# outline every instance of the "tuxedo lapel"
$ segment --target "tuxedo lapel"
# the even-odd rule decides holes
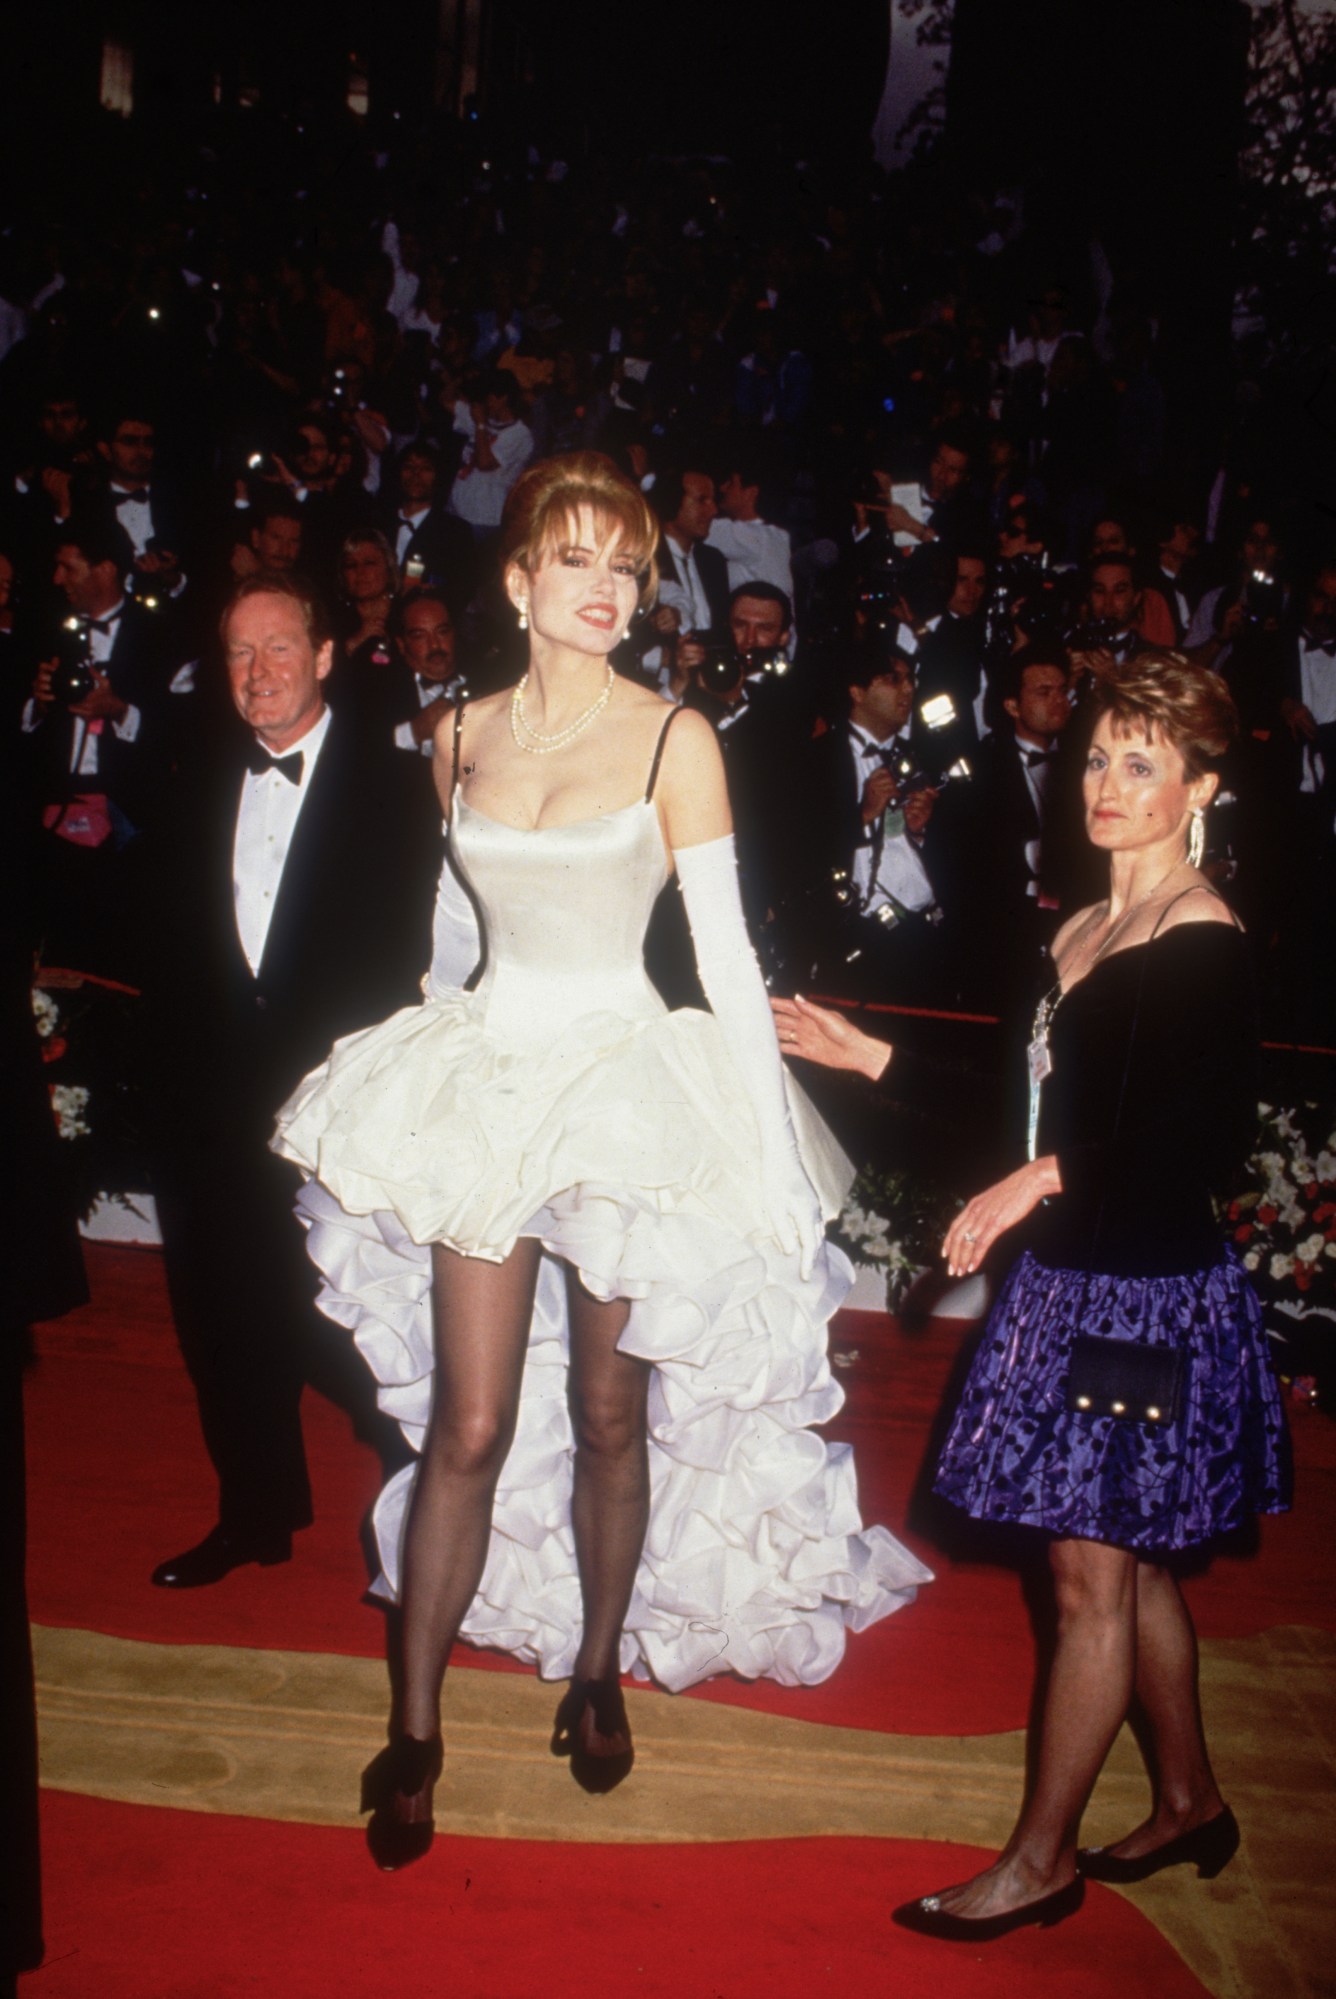
[[[340,802],[347,804],[348,790],[342,781],[345,756],[345,735],[334,715],[322,746],[292,836],[282,872],[263,954],[255,977],[264,984],[280,984],[290,963],[302,961],[305,933],[313,915],[313,905],[317,898],[317,881],[333,865],[333,838]]]

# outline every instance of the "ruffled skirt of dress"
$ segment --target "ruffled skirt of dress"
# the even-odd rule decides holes
[[[1122,1277],[1048,1268],[1025,1252],[1013,1268],[995,1304],[943,1447],[936,1477],[936,1491],[978,1519],[1038,1526],[1057,1536],[1087,1538],[1146,1553],[1187,1549],[1233,1531],[1257,1513],[1282,1511],[1290,1504],[1291,1460],[1283,1407],[1256,1296],[1232,1251],[1210,1268],[1179,1276]],[[1065,1406],[1072,1341],[1077,1333],[1183,1349],[1186,1362],[1180,1415],[1163,1426],[1083,1413]]]
[[[931,1573],[882,1527],[862,1527],[851,1449],[813,1434],[843,1403],[826,1358],[826,1326],[851,1281],[846,1259],[826,1245],[808,1281],[770,1235],[760,1205],[756,1123],[711,1016],[689,1010],[633,1022],[609,1014],[583,1018],[536,1053],[505,1049],[483,1033],[475,998],[463,993],[413,1008],[339,1044],[285,1105],[274,1146],[311,1174],[297,1205],[321,1279],[320,1309],[351,1332],[379,1383],[378,1401],[420,1449],[433,1395],[429,1248],[435,1242],[497,1261],[525,1234],[545,1246],[526,1359],[517,1434],[501,1476],[485,1573],[461,1635],[537,1663],[544,1678],[571,1674],[582,1618],[569,1512],[573,1442],[567,1406],[565,1274],[554,1258],[573,1266],[594,1296],[632,1301],[621,1348],[653,1364],[649,1403],[652,1517],[625,1630],[621,1664],[676,1690],[723,1671],[814,1685],[839,1665],[848,1629],[860,1630],[910,1602]],[[800,1147],[829,1216],[839,1211],[849,1164],[801,1092],[790,1089]],[[389,1482],[374,1509],[383,1595],[396,1596],[413,1466]]]

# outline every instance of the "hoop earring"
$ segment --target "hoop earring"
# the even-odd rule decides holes
[[[527,604],[521,604],[518,608],[518,628],[520,632],[527,632],[528,626]]]
[[[1194,868],[1199,868],[1205,851],[1205,813],[1202,807],[1194,807],[1191,812],[1188,838],[1187,855],[1188,864]]]

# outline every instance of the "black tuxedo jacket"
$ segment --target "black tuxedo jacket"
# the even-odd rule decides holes
[[[794,872],[810,878],[837,868],[850,869],[856,849],[863,843],[861,760],[856,759],[848,723],[842,723],[826,731],[810,745],[802,771],[798,795],[805,799],[802,851],[793,860]],[[929,822],[920,852],[933,887],[937,889],[942,847],[939,823],[940,804]]]
[[[1014,734],[1009,730],[988,736],[975,752],[972,783],[949,789],[938,806],[944,835],[943,892],[948,911],[969,925],[971,934],[991,934],[997,923],[1006,923],[1036,904],[1027,892],[1031,876],[1026,857],[1027,843],[1040,839],[1041,826]]]
[[[433,585],[445,591],[453,620],[460,620],[472,594],[475,571],[475,543],[468,525],[439,504],[432,506],[416,525],[399,566],[403,576],[408,562],[417,557],[425,564],[421,582]],[[402,524],[398,507],[391,505],[380,512],[376,522],[393,549],[397,548],[398,534]]]
[[[694,551],[695,563],[710,611],[710,631],[721,639],[727,637],[729,629],[729,592],[727,561],[721,553],[702,542],[697,542]],[[660,534],[657,559],[660,576],[685,587],[674,546],[667,536]]]
[[[923,636],[919,647],[912,742],[925,768],[938,775],[962,757],[971,761],[979,743],[973,708],[982,680],[982,619],[961,620],[944,614],[934,629]],[[940,730],[929,730],[921,720],[924,702],[942,694],[949,696],[956,712],[956,722]]]
[[[335,1039],[372,1024],[420,997],[419,979],[430,961],[433,890],[441,854],[440,816],[424,766],[364,740],[348,720],[334,713],[290,846],[261,963],[252,974],[236,932],[232,855],[245,768],[246,732],[239,730],[204,781],[187,775],[159,859],[154,968],[148,996],[160,1125],[167,1143],[249,1148],[268,1137],[274,1115],[303,1074],[324,1058]]]

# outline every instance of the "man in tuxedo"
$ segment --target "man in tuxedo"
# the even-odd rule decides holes
[[[706,542],[717,514],[714,480],[709,473],[689,467],[661,472],[651,495],[662,527],[657,559],[660,573],[659,604],[677,612],[677,667],[686,674],[700,667],[709,640],[722,641],[728,630],[729,596],[728,564],[724,556]]]
[[[906,650],[881,640],[869,643],[846,672],[848,721],[818,738],[809,750],[802,785],[810,804],[811,835],[800,867],[813,888],[818,934],[826,911],[825,933],[812,939],[825,976],[847,994],[905,1002],[941,1003],[951,988],[951,973],[938,892],[939,842],[934,824],[937,795],[912,748],[910,731],[915,699],[915,663]],[[838,869],[848,884],[842,918],[829,883]]]
[[[1006,1011],[1058,926],[1059,847],[1080,831],[1073,823],[1071,788],[1059,766],[1059,745],[1072,719],[1065,657],[1059,645],[1036,641],[1008,657],[997,685],[1006,722],[978,746],[971,784],[950,789],[941,802],[940,824],[943,858],[939,873],[944,903],[959,932],[969,939],[975,998]]]
[[[161,911],[170,911],[149,996],[156,1075],[157,1192],[174,1310],[219,1488],[218,1522],[199,1544],[158,1565],[152,1581],[170,1589],[213,1584],[240,1563],[287,1560],[295,1531],[310,1523],[312,1507],[298,1410],[304,1380],[344,1364],[351,1370],[336,1399],[353,1394],[361,1363],[313,1311],[314,1283],[292,1208],[296,1177],[266,1149],[277,1109],[336,1040],[413,1001],[429,956],[433,882],[439,858],[439,814],[423,789],[405,783],[391,747],[364,740],[351,719],[330,712],[322,694],[334,656],[329,620],[308,586],[291,577],[259,575],[239,585],[222,620],[222,636],[232,702],[242,725],[206,775],[188,773],[162,854]]]
[[[155,476],[157,449],[156,426],[136,401],[127,401],[114,405],[97,446],[104,467],[106,499],[132,542],[135,570],[152,579],[156,590],[165,597],[179,596],[184,587],[183,546],[185,531],[180,510]]]
[[[400,576],[444,590],[453,623],[461,617],[472,593],[475,556],[474,539],[465,522],[449,512],[440,496],[440,458],[435,446],[424,439],[409,444],[400,457],[394,474],[395,500],[378,522],[395,554]]]
[[[392,690],[392,706],[385,709],[395,750],[409,750],[421,756],[430,756],[436,728],[460,689],[463,677],[454,665],[454,627],[445,590],[423,586],[397,598],[390,616],[390,639],[394,645],[394,680],[388,684]]]
[[[913,738],[915,750],[929,770],[939,772],[950,768],[961,758],[972,759],[978,743],[982,703],[985,626],[982,612],[986,587],[986,563],[980,553],[960,552],[949,554],[949,593],[944,609],[926,620],[919,634]]]
[[[47,960],[110,976],[133,976],[137,843],[154,816],[167,775],[162,622],[125,594],[124,581],[133,561],[129,534],[109,511],[89,511],[60,526],[52,582],[68,607],[69,622],[60,635],[67,666],[78,660],[90,685],[75,690],[61,672],[62,658],[39,639],[40,658],[22,718],[43,827],[40,863]]]

